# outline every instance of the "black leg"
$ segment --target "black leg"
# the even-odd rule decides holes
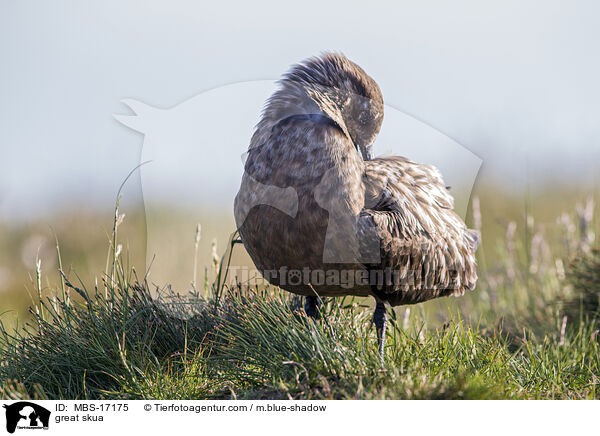
[[[387,319],[386,308],[384,302],[380,301],[376,301],[376,305],[373,317],[373,323],[375,324],[377,335],[380,358],[383,360],[384,350]]]
[[[310,317],[314,319],[319,319],[320,316],[319,307],[322,304],[319,298],[315,296],[306,296],[305,299],[305,306],[304,306],[306,314]]]

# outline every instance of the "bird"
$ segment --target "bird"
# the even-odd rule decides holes
[[[257,268],[268,282],[289,292],[306,297],[304,308],[309,317],[318,318],[322,297],[338,297],[348,295],[375,298],[375,308],[372,321],[376,329],[379,354],[383,360],[387,322],[387,307],[420,303],[438,297],[463,295],[466,290],[474,290],[477,279],[475,252],[480,240],[479,232],[468,228],[453,209],[453,199],[438,169],[430,165],[420,164],[400,155],[373,157],[373,144],[381,128],[384,112],[383,95],[377,83],[358,65],[341,53],[326,52],[293,65],[278,82],[279,87],[266,102],[260,119],[250,140],[240,187],[234,201],[234,216],[241,241]],[[273,193],[294,192],[294,213],[282,210],[261,191],[265,186],[277,188]]]

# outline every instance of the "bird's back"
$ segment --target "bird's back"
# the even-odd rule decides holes
[[[366,193],[364,209],[361,213],[360,228],[363,233],[376,233],[380,247],[380,262],[367,265],[371,271],[393,271],[393,276],[384,276],[373,288],[373,292],[380,298],[394,305],[417,303],[441,296],[460,295],[467,289],[473,289],[477,279],[475,253],[479,240],[478,233],[469,229],[453,210],[453,199],[446,188],[439,172],[434,166],[418,164],[399,155],[367,161],[364,176]]]

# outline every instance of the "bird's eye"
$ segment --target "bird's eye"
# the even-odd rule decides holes
[[[368,112],[364,111],[360,113],[358,119],[361,124],[367,124],[369,120],[369,116]]]

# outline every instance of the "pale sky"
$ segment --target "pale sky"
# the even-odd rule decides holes
[[[484,162],[478,178],[510,185],[528,182],[547,187],[598,182],[597,170],[600,156],[600,61],[596,50],[600,35],[600,9],[595,2],[510,1],[337,2],[249,2],[236,4],[169,1],[102,1],[94,4],[75,1],[35,2],[3,2],[0,8],[0,218],[23,217],[74,204],[103,209],[109,208],[122,179],[140,161],[144,137],[116,121],[112,115],[130,113],[120,101],[128,97],[161,108],[172,108],[208,90],[242,82],[275,79],[292,64],[327,49],[341,51],[365,69],[379,83],[388,106],[421,122],[469,150]],[[237,164],[247,143],[213,144]],[[215,131],[233,129],[239,121],[224,116],[213,124]],[[393,146],[394,151],[409,156],[415,148],[408,132],[404,143]],[[127,189],[130,198],[140,197],[141,184],[138,176]],[[438,166],[451,168],[454,164],[450,153]],[[256,101],[257,118],[263,101]]]

